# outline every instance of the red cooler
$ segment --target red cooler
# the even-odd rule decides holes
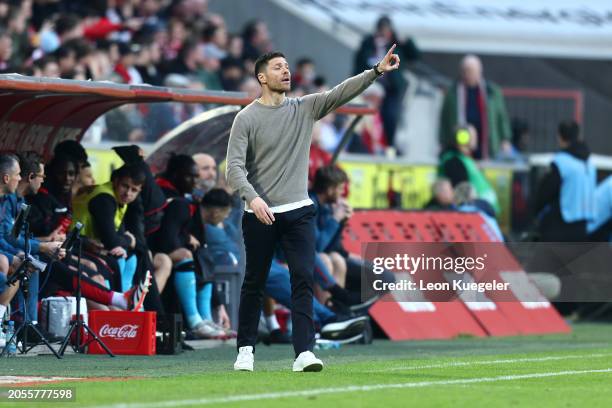
[[[155,355],[156,351],[156,312],[150,312],[105,311],[89,311],[89,326],[94,332],[114,354],[123,355]],[[88,353],[93,354],[105,354],[105,352],[95,341],[90,343]]]

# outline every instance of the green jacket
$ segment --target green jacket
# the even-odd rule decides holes
[[[510,141],[512,133],[503,95],[500,88],[496,85],[490,82],[486,82],[488,128],[489,138],[489,158],[495,158],[499,152],[501,143],[504,140]],[[441,113],[439,133],[439,139],[442,150],[450,145],[454,135],[456,126],[458,125],[457,82],[455,82],[448,90],[444,100]]]
[[[449,177],[444,170],[446,162],[455,158],[459,159],[465,168],[467,173],[468,181],[474,188],[478,197],[479,198],[488,202],[494,209],[497,215],[500,213],[500,208],[498,199],[495,191],[478,166],[474,159],[460,152],[453,150],[448,150],[442,154],[438,169],[438,176]]]

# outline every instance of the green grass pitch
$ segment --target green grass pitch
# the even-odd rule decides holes
[[[47,402],[0,402],[0,406],[31,407],[114,407],[137,408],[211,406],[234,407],[441,407],[612,407],[612,325],[598,324],[576,324],[569,335],[528,336],[501,338],[460,338],[449,341],[422,341],[402,342],[376,341],[370,346],[346,346],[338,350],[317,351],[327,367],[320,373],[291,373],[292,349],[286,346],[267,347],[259,344],[256,354],[255,373],[231,371],[236,351],[230,346],[184,353],[177,356],[140,357],[122,356],[113,359],[106,356],[67,356],[61,362],[49,356],[0,360],[0,375],[91,377],[86,381],[57,383],[39,386],[43,388],[73,387],[76,391],[76,402],[51,403]]]

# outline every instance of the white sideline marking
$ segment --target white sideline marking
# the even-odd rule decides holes
[[[390,389],[416,388],[446,385],[458,385],[537,378],[600,373],[612,373],[612,367],[604,369],[578,370],[568,371],[550,372],[475,378],[435,381],[429,381],[389,384],[383,384],[312,389],[299,391],[290,391],[269,393],[237,395],[229,397],[208,398],[140,403],[127,403],[99,406],[93,408],[161,408],[194,405],[202,405],[275,399],[284,398],[317,396],[325,394],[329,394]]]
[[[0,386],[16,385],[23,384],[32,383],[55,382],[75,380],[79,380],[81,378],[59,377],[30,376],[0,376]]]
[[[612,356],[609,352],[608,354],[571,355],[561,356],[535,357],[529,358],[507,359],[474,361],[468,362],[452,362],[428,365],[412,366],[392,367],[385,369],[367,370],[367,372],[384,372],[393,371],[414,370],[436,368],[447,368],[478,365],[503,364],[508,364],[526,362],[534,362],[553,361],[570,359],[593,358]]]

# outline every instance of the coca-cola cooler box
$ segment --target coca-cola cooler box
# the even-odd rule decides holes
[[[90,311],[89,316],[89,326],[94,332],[110,349],[114,354],[123,355],[156,355],[156,312],[148,312],[110,311]],[[95,341],[90,343],[87,353],[94,354],[105,354],[105,352]]]

